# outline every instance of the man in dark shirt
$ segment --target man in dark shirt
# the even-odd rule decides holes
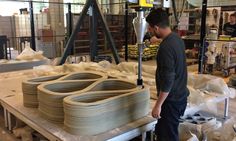
[[[183,40],[176,34],[172,32],[169,26],[169,19],[168,14],[163,9],[157,9],[150,12],[146,19],[148,23],[152,33],[159,37],[163,39],[160,45],[157,55],[157,59],[156,82],[157,88],[158,98],[152,111],[152,116],[158,119],[158,123],[157,123],[155,132],[157,136],[158,141],[178,141],[179,139],[178,133],[179,119],[183,115],[186,108],[187,102],[187,98],[189,94],[187,87],[187,71],[185,51],[185,46]]]
[[[224,31],[225,36],[226,35],[230,35],[232,37],[236,37],[236,17],[235,13],[234,13],[230,15],[230,22],[229,22],[225,24],[224,25],[223,29]]]

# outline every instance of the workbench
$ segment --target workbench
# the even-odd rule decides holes
[[[147,116],[123,126],[95,136],[89,136],[73,135],[67,132],[63,129],[63,124],[57,124],[51,123],[45,119],[41,117],[39,113],[37,108],[27,108],[23,106],[23,98],[22,94],[17,94],[19,95],[13,95],[1,99],[1,103],[4,109],[4,114],[5,122],[5,126],[7,126],[9,130],[12,130],[12,126],[11,119],[12,115],[13,115],[41,134],[51,141],[97,141],[108,140],[115,141],[128,140],[140,135],[143,135],[143,139],[144,141],[146,131],[150,131],[153,129],[156,122],[151,116]]]
[[[94,136],[87,136],[73,135],[66,132],[63,128],[63,124],[57,124],[51,123],[45,119],[41,117],[37,109],[35,108],[27,108],[23,106],[23,96],[21,88],[21,82],[25,79],[34,75],[32,70],[23,71],[1,74],[0,75],[0,101],[3,107],[4,111],[5,126],[10,130],[12,130],[12,125],[11,121],[12,115],[26,123],[29,126],[44,136],[51,141],[91,141],[106,140],[117,141],[128,140],[140,135],[142,135],[142,140],[144,141],[146,137],[146,132],[154,130],[155,125],[157,121],[149,115],[143,118],[130,123],[118,128],[112,130],[105,133]],[[206,95],[207,102],[214,102],[216,103],[221,102],[225,102],[225,106],[224,117],[226,118],[228,115],[229,97],[223,96],[214,96]],[[193,113],[201,109],[205,104],[193,106],[191,107],[187,107],[185,114]],[[150,109],[151,110],[155,102],[154,100],[151,100]]]
[[[23,95],[21,89],[21,82],[25,79],[34,75],[31,71],[19,71],[20,76],[15,76],[14,73],[10,73],[0,74],[0,83],[5,85],[0,85],[0,101],[4,111],[5,126],[11,131],[13,127],[12,119],[12,115],[19,119],[38,132],[51,141],[96,141],[105,140],[116,141],[129,140],[138,136],[142,134],[142,140],[144,141],[146,137],[146,132],[153,130],[157,121],[149,115],[140,119],[120,127],[98,135],[94,136],[87,136],[73,135],[67,132],[63,128],[63,124],[57,124],[51,123],[45,119],[41,117],[39,113],[37,108],[28,108],[23,106]]]

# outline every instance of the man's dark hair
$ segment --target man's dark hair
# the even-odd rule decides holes
[[[230,13],[230,18],[231,16],[236,17],[236,12],[231,14]]]
[[[166,11],[162,9],[158,8],[160,9],[156,9],[152,10],[146,18],[147,23],[152,27],[157,26],[162,27],[160,28],[165,28],[169,26],[169,17]]]

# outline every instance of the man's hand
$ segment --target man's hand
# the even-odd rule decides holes
[[[152,36],[150,40],[151,44],[156,44],[154,43],[160,42],[160,38],[159,40],[156,36],[153,36],[153,38]]]
[[[160,113],[161,115],[161,109],[162,105],[167,97],[169,93],[165,92],[160,92],[158,99],[156,102],[154,107],[152,111],[152,116],[155,118],[160,119],[161,118]]]
[[[160,115],[161,113],[161,106],[160,105],[156,103],[152,110],[152,117],[158,119],[162,118],[161,117]]]

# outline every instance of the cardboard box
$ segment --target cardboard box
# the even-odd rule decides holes
[[[40,29],[39,28],[38,33],[37,37],[38,35],[38,40],[40,40],[42,42],[53,42],[53,30],[49,29]]]

